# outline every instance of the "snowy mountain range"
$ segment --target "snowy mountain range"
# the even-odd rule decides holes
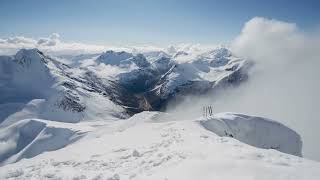
[[[173,179],[231,179],[236,176],[241,179],[317,179],[320,175],[320,163],[302,158],[302,141],[298,133],[282,124],[270,119],[235,113],[221,113],[208,117],[201,117],[201,111],[198,119],[189,120],[179,119],[173,114],[165,113],[167,104],[189,95],[213,94],[222,89],[239,86],[249,78],[248,71],[254,64],[247,60],[236,56],[227,48],[222,46],[197,54],[181,51],[130,52],[109,50],[103,53],[56,57],[45,54],[37,49],[22,49],[12,56],[0,56],[0,179]]]

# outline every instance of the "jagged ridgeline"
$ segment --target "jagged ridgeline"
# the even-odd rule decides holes
[[[104,118],[107,116],[119,118],[124,118],[145,110],[163,110],[168,102],[176,97],[189,94],[203,94],[208,92],[214,93],[214,89],[237,85],[248,78],[246,71],[250,65],[248,61],[234,56],[227,48],[221,47],[200,54],[185,62],[178,61],[182,57],[188,57],[188,53],[182,51],[172,55],[161,52],[157,52],[146,54],[136,54],[125,52],[106,51],[106,53],[69,57],[72,63],[66,64],[62,63],[61,58],[51,57],[36,49],[22,49],[13,56],[0,56],[0,103],[10,107],[10,112],[5,110],[0,117],[1,122],[8,123],[17,118],[9,117],[11,111],[16,109],[29,108],[30,116],[58,121],[62,121],[77,122],[84,119],[89,120],[102,114]]]

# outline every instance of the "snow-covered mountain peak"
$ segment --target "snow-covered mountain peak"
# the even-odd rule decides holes
[[[168,64],[172,62],[171,58],[167,57],[161,57],[159,58],[152,63],[159,64]]]
[[[168,71],[172,66],[176,64],[171,58],[167,57],[160,57],[160,58],[156,60],[152,63],[158,71],[163,72]]]
[[[124,61],[128,62],[126,63],[130,63],[132,62],[139,67],[140,67],[144,68],[150,66],[150,64],[147,60],[143,54],[137,54],[137,55],[130,58]]]
[[[216,48],[212,50],[207,53],[206,54],[211,57],[214,58],[229,57],[233,54],[231,52],[228,48],[224,47],[220,47]]]
[[[130,58],[133,57],[133,54],[124,51],[118,52],[114,52],[116,51],[109,50],[102,54],[97,58],[97,62],[112,65],[120,65],[121,62]]]
[[[148,60],[152,62],[160,58],[165,57],[170,57],[170,55],[163,51],[147,51],[149,52],[144,52],[142,53]]]
[[[107,51],[99,56],[96,60],[97,63],[103,63],[107,65],[117,66],[124,67],[129,67],[132,65],[134,65],[140,68],[144,68],[150,66],[150,63],[149,63],[144,55],[140,53],[133,55],[132,53],[124,52],[126,51],[117,52],[110,50],[112,51]]]
[[[34,63],[43,63],[47,64],[48,62],[48,61],[45,57],[45,56],[42,52],[35,48],[36,49],[22,49],[18,51],[14,57],[17,63],[23,66],[29,66]]]
[[[225,47],[219,47],[214,49],[199,55],[197,57],[195,61],[197,64],[201,64],[206,63],[210,66],[212,67],[216,67],[225,66],[229,62],[234,59],[236,59],[235,55],[234,57],[233,55],[229,49]]]
[[[175,58],[183,56],[187,56],[190,54],[184,51],[179,51],[173,55],[173,58]]]

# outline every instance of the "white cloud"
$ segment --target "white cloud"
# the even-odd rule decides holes
[[[236,38],[232,44],[232,48],[238,55],[250,58],[256,62],[256,66],[251,73],[251,79],[247,84],[237,91],[227,95],[229,102],[225,104],[231,110],[252,113],[277,119],[297,130],[302,135],[304,142],[304,154],[308,157],[320,160],[320,145],[316,143],[320,136],[318,129],[320,125],[320,114],[319,110],[320,96],[320,82],[318,79],[320,76],[319,66],[320,68],[320,38],[319,34],[311,34],[303,33],[296,24],[262,18],[254,18],[246,23],[240,35]]]
[[[172,54],[176,53],[178,51],[183,51],[187,52],[191,54],[196,54],[206,50],[215,46],[195,44],[181,44],[168,46],[172,48],[167,48],[159,47],[151,45],[134,45],[136,46],[128,45],[119,46],[105,45],[99,45],[83,43],[75,42],[67,42],[62,39],[58,33],[53,33],[47,37],[43,37],[36,39],[20,36],[6,38],[0,39],[0,55],[7,54],[15,54],[19,49],[24,48],[37,48],[49,54],[56,55],[74,55],[86,53],[99,53],[108,50],[122,51],[126,51],[136,53],[143,53],[157,51],[163,51]]]
[[[307,34],[302,32],[296,24],[256,17],[247,22],[243,28],[241,34],[234,39],[230,45],[233,52],[239,56],[248,58],[254,61],[255,65],[250,72],[250,77],[248,82],[235,89],[224,90],[216,96],[196,97],[189,97],[176,109],[176,113],[180,113],[188,117],[201,116],[201,106],[208,104],[213,104],[215,112],[230,111],[268,117],[279,121],[298,131],[302,136],[304,143],[303,153],[307,157],[314,159],[320,160],[320,146],[317,142],[320,137],[318,129],[320,125],[320,114],[319,110],[320,104],[320,82],[318,78],[320,77],[320,38],[319,34]]]
[[[57,33],[53,33],[47,37],[43,37],[38,39],[34,39],[20,36],[15,37],[11,37],[4,39],[0,39],[0,54],[13,54],[18,50],[22,48],[37,48],[47,53],[55,55],[70,54],[94,53],[102,52],[106,50],[107,49],[112,49],[117,47],[106,46],[100,45],[87,44],[81,43],[65,42],[60,39],[60,35]]]
[[[37,45],[48,46],[54,46],[58,44],[59,42],[60,44],[60,35],[56,33],[52,33],[49,37],[50,38],[41,38],[37,41]]]
[[[18,37],[14,37],[6,39],[5,42],[11,44],[31,44],[35,43],[35,40],[34,40],[30,38],[26,38],[21,36],[16,36]]]
[[[5,39],[0,39],[0,54],[11,54],[15,53],[17,49],[24,48],[33,48],[36,43],[36,41],[30,38],[20,37],[22,36],[18,36],[16,37],[12,37]]]
[[[245,56],[254,60],[258,63],[263,63],[263,65],[271,65],[287,63],[291,63],[304,57],[310,53],[314,52],[318,47],[312,45],[318,42],[313,41],[315,37],[308,37],[308,35],[300,32],[296,24],[256,17],[247,22],[244,27],[241,33],[234,41],[231,46],[234,52],[241,56]]]

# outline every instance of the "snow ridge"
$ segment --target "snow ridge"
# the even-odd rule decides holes
[[[275,149],[282,152],[298,156],[302,156],[302,143],[300,135],[294,131],[287,127],[275,121],[270,120],[265,118],[249,116],[241,114],[224,113],[220,113],[213,116],[205,120],[200,121],[200,124],[205,128],[211,131],[220,136],[224,136],[231,137],[248,144],[259,148],[270,149]]]

